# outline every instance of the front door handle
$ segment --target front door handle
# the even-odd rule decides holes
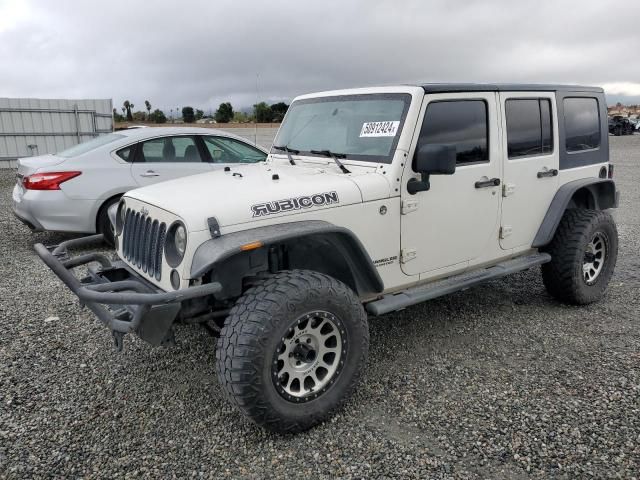
[[[484,180],[480,180],[476,182],[475,183],[475,188],[485,188],[499,186],[501,182],[499,178],[491,178],[493,179]]]
[[[546,170],[539,171],[537,174],[537,178],[552,177],[557,176],[558,174],[558,170],[556,169],[548,169],[550,170],[544,169]]]
[[[140,174],[141,177],[156,177],[161,175],[152,170],[149,170],[144,173]]]

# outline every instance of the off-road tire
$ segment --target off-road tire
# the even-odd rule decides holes
[[[294,433],[308,429],[327,419],[342,406],[354,390],[364,370],[368,353],[369,337],[366,313],[356,294],[343,283],[329,276],[312,271],[292,270],[278,273],[257,281],[239,298],[226,320],[217,343],[216,358],[216,368],[220,384],[230,400],[245,414],[256,423],[278,433]],[[296,319],[310,312],[319,310],[329,312],[340,319],[344,336],[348,341],[341,368],[331,385],[316,398],[297,403],[285,398],[275,386],[272,368],[274,353]]]
[[[602,297],[614,271],[618,249],[618,235],[615,223],[608,212],[583,209],[567,209],[555,233],[553,240],[545,250],[551,255],[552,260],[541,267],[543,282],[548,292],[558,300],[568,303],[582,305],[597,301]],[[586,281],[583,270],[586,248],[598,232],[605,239],[606,251],[601,271],[591,285]]]
[[[112,224],[108,217],[108,209],[113,205],[117,203],[121,199],[118,197],[107,201],[100,207],[96,221],[96,227],[97,233],[102,233],[104,237],[104,242],[110,246],[114,246],[114,233]]]

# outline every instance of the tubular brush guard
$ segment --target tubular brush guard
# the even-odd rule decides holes
[[[173,339],[171,327],[181,307],[181,301],[215,294],[223,288],[219,283],[210,283],[172,292],[166,292],[158,288],[143,278],[122,261],[112,261],[103,254],[95,252],[71,257],[67,250],[71,248],[83,248],[103,241],[103,234],[64,241],[56,246],[46,247],[39,243],[34,245],[35,251],[43,261],[78,298],[81,305],[87,306],[112,333],[117,350],[122,351],[124,333],[134,333],[152,345],[159,345]],[[72,268],[87,265],[88,275],[82,278],[75,277]],[[98,266],[88,265],[97,262]]]

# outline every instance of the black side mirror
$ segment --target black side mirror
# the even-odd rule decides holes
[[[427,145],[419,146],[415,156],[415,170],[421,174],[423,179],[419,180],[412,178],[407,185],[407,189],[410,194],[414,194],[423,191],[430,190],[429,175],[450,175],[455,173],[456,165],[456,147],[451,145],[437,144]]]

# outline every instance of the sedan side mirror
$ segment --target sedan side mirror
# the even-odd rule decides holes
[[[429,175],[450,175],[455,173],[456,165],[456,147],[451,145],[437,144],[430,144],[428,145],[419,146],[415,158],[415,170],[421,174],[421,181],[413,178],[408,182],[407,189],[410,194],[414,194],[422,191],[426,191],[430,189]]]

